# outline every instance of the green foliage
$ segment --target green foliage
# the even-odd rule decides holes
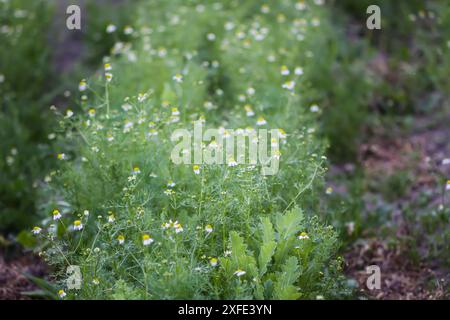
[[[52,151],[49,145],[47,136],[49,124],[48,119],[48,99],[47,92],[54,80],[50,66],[51,53],[46,43],[53,9],[48,1],[25,1],[13,0],[0,3],[0,24],[2,28],[0,35],[0,41],[2,45],[0,51],[0,93],[0,138],[2,142],[0,148],[0,222],[0,232],[16,231],[29,226],[35,218],[35,201],[40,181],[50,168]]]
[[[149,1],[141,4],[133,41],[105,59],[105,74],[101,71],[87,81],[87,89],[82,88],[80,108],[75,114],[56,112],[59,121],[56,157],[61,160],[61,168],[53,177],[41,206],[43,214],[48,216],[39,234],[42,256],[55,268],[59,286],[64,287],[64,269],[68,264],[80,265],[83,277],[82,289],[76,293],[67,292],[69,298],[204,299],[250,299],[254,298],[287,299],[345,296],[349,293],[340,276],[342,260],[336,258],[337,240],[334,229],[322,225],[315,217],[324,169],[324,145],[316,133],[317,106],[309,108],[321,98],[311,81],[321,57],[307,50],[322,48],[322,39],[329,31],[326,8],[310,2],[307,10],[293,10],[295,3],[283,0],[268,9],[257,2],[216,4],[178,1]],[[279,171],[273,176],[261,175],[261,164],[221,165],[175,165],[170,157],[175,144],[170,138],[175,129],[185,129],[191,133],[194,120],[204,120],[204,128],[239,129],[252,132],[258,128],[279,128],[281,154]],[[209,141],[201,148],[208,149]]]

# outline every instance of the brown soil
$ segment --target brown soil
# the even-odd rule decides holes
[[[31,254],[28,254],[16,257],[6,260],[4,253],[0,252],[0,300],[25,300],[30,298],[22,294],[22,292],[38,290],[39,289],[22,274],[25,273],[31,274],[37,277],[41,277],[45,276],[47,268],[43,262],[37,257]]]

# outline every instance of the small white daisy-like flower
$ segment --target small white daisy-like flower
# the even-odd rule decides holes
[[[252,105],[246,104],[244,107],[247,116],[250,117],[254,116],[255,113],[254,112],[251,106]]]
[[[246,91],[249,96],[253,96],[254,95],[256,91],[253,87],[249,87]]]
[[[54,220],[56,221],[57,220],[61,219],[62,216],[59,210],[58,209],[54,209],[52,213],[53,219]]]
[[[290,74],[290,72],[288,68],[286,67],[288,66],[282,65],[280,71],[281,75],[286,76]]]
[[[306,5],[304,1],[300,1],[296,3],[295,8],[300,11],[304,10],[306,9]]]
[[[107,71],[111,71],[112,69],[112,67],[110,63],[105,63],[104,66],[104,70]]]
[[[231,256],[232,252],[231,250],[227,250],[224,252],[224,256],[226,257]]]
[[[175,222],[173,229],[174,227],[175,231],[177,234],[183,231],[184,230],[181,224],[176,222],[176,224]]]
[[[125,237],[123,235],[119,235],[117,238],[118,243],[122,245],[122,243],[123,245],[125,241]]]
[[[233,167],[237,166],[237,162],[233,159],[235,158],[231,158],[229,159],[228,160],[228,165],[229,167]]]
[[[442,160],[442,165],[450,165],[450,158],[446,158]]]
[[[289,81],[285,82],[282,86],[282,88],[289,90],[293,90],[295,86],[295,82],[293,81]]]
[[[298,237],[298,239],[302,240],[305,239],[309,239],[309,237],[307,233],[305,232],[301,232]]]
[[[66,111],[66,115],[65,118],[71,118],[74,114],[74,113],[71,109],[67,109]]]
[[[303,75],[303,73],[304,73],[302,68],[300,67],[296,67],[294,71],[295,75]]]
[[[57,154],[57,159],[60,160],[66,160],[67,158],[65,154],[66,153],[61,153]]]
[[[234,274],[235,275],[238,277],[240,277],[246,274],[246,272],[240,269],[239,269],[235,271]]]
[[[88,210],[84,210],[83,215],[84,213],[84,216],[88,217],[90,213]]]
[[[147,135],[149,137],[157,136],[158,135],[158,131],[155,129],[150,129]]]
[[[105,79],[108,81],[106,82],[111,82],[113,77],[112,73],[107,72],[106,74],[105,72]]]
[[[314,113],[316,113],[320,111],[319,106],[315,105],[313,105],[310,107],[310,111]]]
[[[333,188],[331,187],[327,187],[325,192],[328,196],[329,195],[333,193]]]
[[[36,235],[40,233],[41,233],[42,229],[40,227],[36,226],[34,228],[33,226],[32,233]]]
[[[213,228],[212,225],[209,224],[205,226],[205,230],[208,234],[212,232],[213,232]]]
[[[78,86],[80,92],[82,92],[86,90],[87,88],[87,84],[85,80],[84,79],[80,81],[79,86],[79,88]]]
[[[91,117],[95,117],[96,113],[96,110],[92,108],[88,110],[88,116]]]
[[[169,196],[175,194],[175,192],[171,189],[166,189],[164,192],[165,195]]]
[[[141,172],[139,167],[138,166],[134,166],[136,167],[133,167],[133,172],[131,172],[135,175],[142,173]]]
[[[172,79],[177,82],[180,83],[183,81],[183,76],[179,73],[178,73],[174,75]]]
[[[448,180],[446,184],[446,191],[449,191],[450,189],[450,180]]]
[[[216,258],[210,258],[209,260],[210,264],[212,267],[216,267],[218,264],[218,259]]]
[[[208,33],[207,36],[207,40],[212,41],[213,41],[217,38],[216,37],[214,33]]]
[[[154,242],[154,241],[148,234],[144,234],[142,237],[142,242],[144,246],[147,246]]]
[[[92,281],[92,282],[94,285],[98,285],[100,282],[98,278],[94,278]]]
[[[76,220],[75,222],[74,220],[73,226],[74,230],[78,230],[78,231],[83,229],[83,225],[81,221],[82,220]]]
[[[178,109],[178,108],[175,107],[171,109],[171,112],[172,116],[176,116],[180,115],[180,113]]]
[[[108,222],[110,223],[114,223],[115,221],[115,216],[112,214],[111,213],[108,217]]]
[[[117,29],[117,27],[115,25],[111,24],[109,24],[106,28],[106,32],[108,33],[112,33],[116,31]]]
[[[138,97],[138,102],[142,102],[146,100],[148,98],[148,94],[146,93],[139,93],[137,99]],[[131,110],[131,105],[130,108]]]
[[[67,295],[64,290],[62,290],[62,289],[58,291],[58,296],[62,299]]]
[[[267,124],[267,122],[263,117],[259,117],[257,120],[256,125],[261,126]]]
[[[198,165],[194,165],[193,168],[193,170],[196,175],[200,174],[200,167]]]
[[[132,106],[130,104],[126,103],[122,105],[121,108],[125,111],[127,112],[128,111],[132,109]],[[139,98],[138,99],[139,101]]]
[[[174,181],[170,180],[168,180],[167,185],[167,187],[171,188],[175,186],[176,184]]]
[[[266,14],[270,12],[270,7],[266,4],[265,4],[261,6],[261,12]]]
[[[124,34],[127,35],[131,35],[134,31],[134,29],[130,26],[125,26],[124,30]]]
[[[288,136],[287,135],[286,132],[282,129],[278,129],[278,134],[279,138],[284,139]]]

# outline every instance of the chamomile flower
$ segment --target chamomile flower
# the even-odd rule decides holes
[[[249,87],[246,91],[249,96],[253,96],[254,95],[256,91],[253,87]]]
[[[237,162],[233,159],[235,158],[233,158],[232,157],[228,159],[228,165],[229,167],[233,167],[237,166]]]
[[[40,227],[36,226],[34,228],[33,226],[32,233],[36,235],[40,233],[41,233],[42,229]]]
[[[212,232],[213,232],[213,228],[212,225],[209,224],[205,226],[205,232],[209,233],[208,234]]]
[[[450,191],[450,180],[448,180],[446,184],[446,191]]]
[[[66,153],[61,153],[57,154],[57,159],[60,160],[66,160],[67,158],[65,154]]]
[[[87,84],[85,79],[82,79],[79,84],[79,88],[78,86],[80,92],[82,92],[86,90],[87,88]]]
[[[179,73],[178,73],[174,75],[172,79],[177,82],[180,83],[183,81],[183,76]]]
[[[247,116],[250,117],[254,116],[255,114],[251,106],[252,105],[246,104],[244,107]]]
[[[314,113],[316,113],[320,111],[319,106],[315,105],[313,105],[310,107],[310,111]]]
[[[73,226],[74,230],[78,230],[78,231],[83,229],[83,225],[81,221],[82,220],[76,220],[75,222],[74,220]]]
[[[304,73],[302,68],[300,67],[296,67],[294,71],[294,74],[297,75],[303,75],[303,73]]]
[[[193,168],[193,170],[196,175],[200,174],[200,167],[198,165],[194,165]]]
[[[58,209],[54,209],[52,213],[53,219],[54,220],[56,221],[57,220],[61,219],[62,216],[59,210]]]
[[[118,243],[122,245],[122,243],[123,245],[125,241],[125,237],[123,235],[119,235],[117,238]]]
[[[158,131],[155,129],[150,129],[148,133],[147,134],[148,138],[149,137],[157,136],[158,135]]]
[[[109,24],[106,29],[106,32],[109,33],[114,33],[117,29],[117,27],[115,25],[111,24]]]
[[[126,112],[132,109],[132,106],[128,103],[126,103],[122,105],[121,108]],[[139,96],[138,99],[139,101]]]
[[[282,88],[289,90],[293,90],[295,86],[295,82],[293,81],[289,81],[285,82],[282,86]]]
[[[331,187],[327,187],[325,192],[327,195],[331,195],[333,192],[333,188]]]
[[[112,73],[107,72],[106,74],[105,72],[105,79],[108,81],[106,82],[111,82],[113,77]]]
[[[115,222],[115,218],[114,214],[110,214],[108,217],[108,222],[110,223],[114,223]]]
[[[107,71],[111,71],[112,69],[112,67],[110,63],[105,63],[104,66],[104,70]]]
[[[154,242],[154,241],[148,234],[144,234],[143,236],[142,234],[142,242],[144,246],[147,246]]]
[[[309,237],[307,233],[305,232],[301,232],[298,237],[298,239],[302,240],[305,239],[309,239]]]
[[[270,7],[266,4],[265,4],[261,6],[261,12],[265,14],[269,13],[270,11]]]
[[[58,291],[58,296],[62,299],[67,295],[64,290],[62,290],[62,289]]]
[[[130,26],[125,26],[124,30],[123,30],[125,35],[131,35],[134,31],[134,29]]]
[[[246,272],[240,269],[239,269],[235,271],[234,274],[235,275],[238,277],[240,277],[246,274]]]
[[[290,74],[290,72],[287,66],[283,65],[280,70],[281,75],[286,76]]]
[[[267,121],[262,117],[258,117],[256,124],[258,126],[266,125],[267,123]]]
[[[212,267],[216,267],[218,264],[218,259],[213,257],[214,258],[210,258],[209,260],[210,264]]]
[[[286,132],[282,129],[278,129],[278,135],[280,139],[285,139],[287,136]]]
[[[133,168],[133,172],[131,172],[135,175],[142,173],[141,172],[139,167],[138,166],[134,166]]]
[[[178,233],[183,232],[184,229],[183,228],[181,224],[176,222],[174,225],[175,232],[178,234]]]
[[[92,108],[88,110],[88,113],[89,117],[95,117],[96,113],[96,110]]]
[[[167,188],[168,187],[170,188],[175,187],[176,183],[174,181],[170,180],[168,180],[167,184]]]
[[[66,115],[65,118],[71,118],[74,114],[74,113],[71,109],[67,109],[66,111]]]
[[[172,116],[176,116],[180,115],[180,113],[178,109],[179,108],[173,107],[171,110],[171,112]]]
[[[208,33],[207,36],[207,40],[212,41],[214,41],[216,39],[216,35],[213,33]]]

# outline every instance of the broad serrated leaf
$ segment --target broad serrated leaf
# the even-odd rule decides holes
[[[300,230],[303,219],[303,214],[301,210],[297,207],[289,211],[284,214],[278,214],[276,221],[276,228],[279,235],[279,239],[287,239],[293,235]]]
[[[301,295],[298,291],[296,286],[294,285],[300,275],[300,271],[297,258],[295,257],[290,257],[282,267],[282,271],[278,275],[277,281],[275,284],[274,295],[274,299],[291,300],[298,299]]]

